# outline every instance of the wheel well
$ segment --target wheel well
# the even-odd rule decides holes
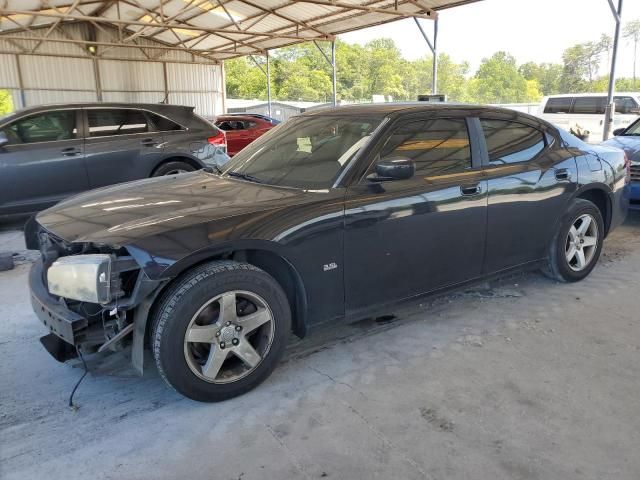
[[[156,165],[150,175],[152,177],[155,173],[161,166],[170,162],[178,161],[186,163],[192,166],[196,169],[203,168],[198,162],[191,158],[187,157],[179,156],[174,156],[176,157],[171,157],[164,159]]]
[[[302,339],[306,333],[306,297],[302,280],[297,272],[291,264],[283,258],[275,253],[267,250],[241,250],[232,253],[231,258],[237,261],[243,261],[251,264],[263,270],[272,276],[280,285],[283,289],[289,302],[292,318],[292,329],[294,334]]]
[[[577,198],[588,200],[595,204],[600,211],[602,216],[605,228],[605,237],[608,233],[610,224],[611,212],[611,207],[609,198],[605,191],[595,188],[580,193]]]
[[[287,297],[291,311],[292,319],[292,332],[300,338],[304,337],[307,331],[306,322],[306,313],[307,309],[305,289],[301,278],[293,266],[283,258],[277,254],[268,250],[250,250],[231,251],[207,258],[190,266],[179,274],[181,274],[198,266],[212,261],[224,259],[249,263],[265,271],[277,281],[284,291]],[[162,287],[162,291],[166,290],[173,280]],[[156,298],[154,305],[162,295],[162,292]],[[151,313],[146,321],[150,322],[152,317]],[[148,332],[151,328],[148,322],[146,329]]]

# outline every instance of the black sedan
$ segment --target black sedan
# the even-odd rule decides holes
[[[403,302],[410,302],[514,269],[542,268],[552,278],[570,283],[585,278],[596,265],[606,235],[624,220],[628,206],[629,167],[622,151],[614,148],[591,146],[541,120],[521,113],[494,108],[450,105],[388,104],[323,110],[299,116],[274,129],[239,153],[220,171],[212,170],[135,182],[80,195],[42,213],[27,228],[27,245],[41,250],[43,260],[34,265],[29,279],[35,312],[52,332],[42,342],[62,360],[76,348],[79,353],[132,348],[133,365],[140,371],[147,337],[159,370],[167,382],[184,395],[200,401],[218,401],[244,393],[266,379],[280,360],[290,330],[301,337],[321,323],[352,320],[391,311]]]

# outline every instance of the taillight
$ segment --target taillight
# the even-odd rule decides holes
[[[207,138],[207,142],[212,145],[222,148],[226,151],[227,146],[226,137],[225,133],[221,130],[219,130],[218,134],[214,136]]]

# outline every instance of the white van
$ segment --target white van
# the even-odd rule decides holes
[[[605,110],[607,99],[606,93],[586,93],[578,94],[555,95],[543,98],[539,116],[553,124],[568,131],[577,127],[589,131],[588,142],[597,143],[602,142]],[[616,93],[614,97],[615,111],[613,126],[611,131],[628,126],[640,116],[640,92],[633,93]]]

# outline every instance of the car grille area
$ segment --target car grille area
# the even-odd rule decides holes
[[[630,176],[631,182],[640,182],[640,165],[631,165],[630,170]]]

